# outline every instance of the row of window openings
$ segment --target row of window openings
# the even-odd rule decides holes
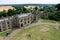
[[[3,27],[4,28],[6,28],[4,24]],[[8,28],[10,25],[7,25]]]
[[[4,23],[1,24],[5,24],[1,26],[4,27],[2,28],[6,29],[5,25],[6,26],[6,24]],[[7,22],[7,23],[8,29],[9,27],[9,22]]]
[[[27,24],[26,20],[24,23],[25,24]],[[28,22],[29,24],[29,21]]]
[[[2,24],[6,24],[4,21]],[[9,22],[6,23],[9,24]]]
[[[0,33],[2,31],[0,27]],[[4,27],[3,31],[7,30],[5,29]]]
[[[26,19],[23,20],[26,21]],[[29,17],[28,20],[30,19]],[[22,19],[21,22],[23,21]],[[31,19],[32,21],[32,18]]]
[[[4,27],[2,29],[5,30],[7,29],[5,26],[7,24],[3,23],[1,24],[5,24],[1,26]],[[9,22],[7,22],[8,29],[11,28],[9,26]],[[1,27],[0,26],[0,31],[1,31]]]
[[[23,20],[19,21],[22,22],[23,22]],[[25,19],[24,22],[26,21]],[[27,21],[28,21],[28,20],[27,19]]]
[[[2,28],[4,32],[7,28],[6,27],[4,28]],[[0,28],[0,32],[1,32],[1,26]]]

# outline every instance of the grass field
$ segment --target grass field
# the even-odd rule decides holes
[[[11,9],[15,8],[11,6],[0,6],[0,11],[6,10],[7,12],[10,8]]]
[[[44,23],[60,23],[60,21],[48,20],[40,18],[39,19],[40,21]]]
[[[10,39],[13,40],[60,40],[60,30],[56,29],[56,27],[57,26],[53,25],[41,24],[40,25],[36,25],[28,28],[26,29],[24,29],[19,32],[14,36],[12,36],[14,37]]]

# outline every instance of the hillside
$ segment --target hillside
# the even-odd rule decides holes
[[[10,40],[60,40],[60,32],[58,28],[57,30],[58,25],[55,23],[53,23],[51,24],[52,21],[50,21],[47,23],[46,24],[47,19],[45,22],[46,23],[41,23],[39,22],[34,24],[36,25],[32,26],[31,26],[25,29],[21,30],[17,33],[15,33],[17,34],[13,36]]]

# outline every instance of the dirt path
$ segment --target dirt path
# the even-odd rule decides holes
[[[13,31],[13,32],[7,36],[4,40],[9,40],[17,33],[21,30],[31,27],[35,25],[43,24],[52,25],[58,25],[56,26],[60,25],[60,24],[56,23],[57,24],[51,23],[43,23],[39,21],[35,23],[33,23],[25,27],[23,27],[20,29],[21,28],[14,30]]]

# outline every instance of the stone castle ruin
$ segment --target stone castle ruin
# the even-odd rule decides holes
[[[31,13],[27,13],[19,14],[9,17],[1,19],[0,20],[0,32],[4,31],[8,29],[18,28],[26,26],[32,23],[37,21],[38,17],[39,16],[35,13],[36,14],[32,14],[35,12]]]

